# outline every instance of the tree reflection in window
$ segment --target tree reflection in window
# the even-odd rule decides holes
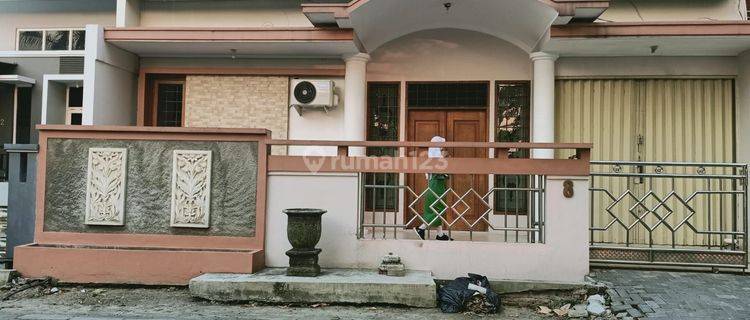
[[[399,83],[369,83],[368,88],[368,96],[367,141],[398,141],[399,97]],[[392,188],[377,188],[375,189],[367,189],[365,193],[365,208],[370,211],[396,211],[398,204],[398,189]],[[398,185],[398,173],[366,173],[365,178],[365,185],[394,186]],[[367,149],[367,156],[398,156],[398,148],[371,147]]]
[[[496,105],[495,142],[529,142],[530,136],[530,82],[498,82],[496,89]],[[495,211],[499,214],[526,214],[528,210],[528,191],[495,191]],[[501,188],[527,188],[529,184],[529,177],[518,175],[495,175],[495,186]],[[511,149],[508,156],[512,158],[527,158],[529,154],[528,150],[517,150]]]

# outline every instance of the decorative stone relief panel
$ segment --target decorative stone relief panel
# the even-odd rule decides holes
[[[171,211],[171,227],[208,228],[210,211],[211,167],[211,151],[185,150],[175,150],[173,155]]]
[[[90,225],[101,225],[120,226],[124,225],[124,209],[127,162],[127,148],[89,148],[86,191],[85,224]]]

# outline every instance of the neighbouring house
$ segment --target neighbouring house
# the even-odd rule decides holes
[[[321,266],[331,268],[376,268],[382,255],[397,252],[409,268],[432,271],[441,280],[476,271],[498,280],[580,283],[592,264],[746,269],[747,265],[747,168],[750,146],[744,139],[750,127],[750,28],[745,0],[442,0],[264,1],[28,0],[0,2],[0,138],[5,143],[0,178],[9,180],[9,255],[14,266],[27,275],[52,275],[71,282],[183,283],[204,272],[253,272],[265,267],[282,267],[288,264],[285,207],[324,208]],[[452,241],[435,241],[436,229],[422,242],[411,228],[420,225],[429,191],[424,173],[451,173],[448,191],[437,196],[444,208],[438,215]],[[439,134],[451,156],[440,166],[420,166],[431,139]]]

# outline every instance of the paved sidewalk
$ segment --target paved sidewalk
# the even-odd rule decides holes
[[[645,310],[649,318],[666,319],[750,319],[750,276],[730,274],[696,273],[657,271],[625,270],[620,269],[608,270],[592,270],[595,280],[612,283],[615,294],[611,295],[613,301],[629,300],[642,305]]]

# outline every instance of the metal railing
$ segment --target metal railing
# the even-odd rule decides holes
[[[591,161],[591,263],[596,264],[628,264],[731,268],[745,268],[747,264],[747,192],[748,167],[744,164],[614,161]]]
[[[367,175],[377,175],[377,173],[360,173],[361,190],[360,213],[358,223],[358,239],[416,239],[416,235],[411,229],[421,225],[440,224],[445,232],[454,240],[544,243],[544,194],[546,177],[541,175],[528,176],[527,185],[518,187],[494,187],[479,191],[472,187],[459,190],[449,187],[441,195],[428,188],[416,190],[411,186],[402,184],[372,184],[376,179],[367,179]],[[433,203],[428,207],[439,208],[435,220],[427,221],[424,215],[428,196],[434,198]],[[497,202],[508,202],[508,198],[523,199],[523,204],[517,201],[516,210],[497,210],[508,207]],[[388,199],[403,199],[403,205],[367,205],[389,203]],[[426,228],[426,239],[432,239],[436,228]]]
[[[357,236],[361,239],[418,239],[417,233],[410,229],[427,223],[435,226],[425,231],[425,239],[433,239],[437,227],[435,221],[439,221],[447,235],[457,241],[525,242],[534,243],[544,242],[545,218],[545,185],[547,176],[588,176],[591,144],[553,143],[429,142],[344,141],[270,140],[268,146],[293,146],[294,155],[268,155],[268,172],[355,173],[359,178],[359,195],[357,213]],[[519,150],[532,154],[530,150],[562,150],[575,154],[570,157],[547,159],[511,158],[510,154]],[[443,147],[452,155],[457,150],[474,150],[475,157],[427,158],[427,148]],[[440,194],[427,187],[425,174],[448,174],[450,182]],[[393,156],[364,156],[366,148],[388,148]],[[490,183],[492,177],[526,177],[516,184]],[[435,211],[436,219],[423,217],[430,207]],[[434,203],[426,210],[425,203],[428,197]],[[517,206],[508,206],[509,198],[516,202]]]

